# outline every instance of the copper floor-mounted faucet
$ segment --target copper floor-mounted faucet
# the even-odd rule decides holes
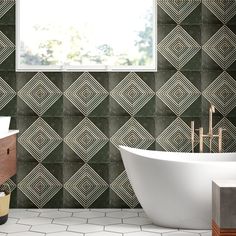
[[[211,153],[212,151],[212,144],[213,138],[218,138],[218,152],[221,153],[222,151],[222,133],[224,129],[220,128],[218,128],[218,134],[213,134],[212,119],[213,113],[215,113],[215,107],[212,105],[210,105],[209,112],[209,129],[208,134],[204,134],[203,126],[198,129],[195,129],[199,131],[199,152],[203,154],[203,150],[204,138],[208,138],[209,140],[209,147]],[[191,121],[191,138],[192,148],[192,152],[194,152],[194,148],[195,142],[194,134],[195,130],[194,125],[194,121]]]

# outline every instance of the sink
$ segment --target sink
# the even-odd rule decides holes
[[[8,133],[10,124],[11,118],[10,116],[0,116],[0,134],[3,134]]]

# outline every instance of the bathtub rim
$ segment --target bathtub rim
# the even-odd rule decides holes
[[[176,152],[170,152],[166,151],[148,150],[129,147],[127,146],[119,145],[119,150],[120,152],[124,151],[134,155],[139,158],[145,158],[155,160],[165,161],[172,162],[194,163],[205,163],[203,164],[209,163],[236,162],[236,152],[220,153],[198,153]],[[159,156],[158,153],[162,153]],[[122,158],[124,158],[123,155]]]

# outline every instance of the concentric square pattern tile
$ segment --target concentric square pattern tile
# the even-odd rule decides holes
[[[41,235],[47,233],[53,235],[62,235],[67,227],[67,235],[119,235],[123,234],[136,235],[152,235],[165,233],[172,234],[171,230],[145,225],[150,223],[144,214],[140,215],[130,212],[124,215],[119,212],[106,212],[101,210],[93,214],[88,210],[81,213],[80,208],[122,207],[133,208],[139,207],[139,203],[126,174],[118,149],[119,145],[145,149],[154,149],[177,152],[191,152],[190,131],[191,120],[195,120],[196,127],[207,123],[207,112],[209,103],[215,105],[217,112],[213,124],[215,133],[220,126],[226,129],[223,134],[223,151],[228,152],[236,151],[236,6],[235,0],[156,0],[158,10],[157,23],[157,36],[158,72],[152,72],[62,72],[15,72],[15,0],[5,0],[0,2],[0,115],[12,116],[11,128],[17,128],[21,131],[18,136],[18,175],[7,181],[12,189],[12,207],[44,208],[67,207],[76,208],[76,213],[71,210],[59,214],[36,211],[30,211],[40,217],[39,221],[34,220],[27,211],[23,211],[24,217],[16,225],[15,229],[7,225],[2,228],[2,234],[10,233],[17,235],[30,229],[25,235]],[[217,152],[217,142],[213,140],[213,151]],[[187,236],[189,232],[172,232]],[[196,141],[196,152],[199,145]],[[205,142],[206,149],[209,144]]]

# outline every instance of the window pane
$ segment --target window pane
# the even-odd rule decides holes
[[[59,66],[78,68],[86,67],[92,69],[100,66],[102,67],[106,66],[110,68],[125,67],[153,67],[155,62],[154,33],[155,28],[154,19],[154,0],[68,0],[64,1],[60,0],[20,0],[20,25],[19,29],[20,43],[19,66],[50,66],[55,67]]]

